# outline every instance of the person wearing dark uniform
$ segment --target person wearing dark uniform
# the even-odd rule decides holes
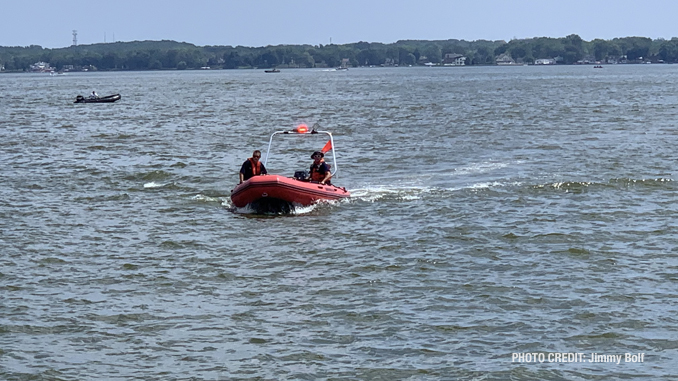
[[[254,176],[259,175],[267,174],[266,169],[263,164],[259,161],[261,157],[261,153],[259,150],[255,150],[251,158],[249,158],[242,164],[239,175],[240,179],[240,183],[242,183],[250,178]]]
[[[310,167],[310,180],[317,182],[324,185],[325,184],[331,185],[330,181],[331,175],[330,167],[324,160],[324,154],[319,151],[315,151],[311,156],[312,159],[314,159],[314,163]]]

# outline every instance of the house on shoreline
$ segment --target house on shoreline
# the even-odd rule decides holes
[[[466,57],[460,54],[450,53],[446,53],[443,59],[443,65],[446,66],[465,66],[466,62]]]
[[[508,53],[503,53],[496,58],[495,61],[497,65],[516,65],[516,63],[511,57]]]
[[[534,61],[534,65],[554,65],[556,64],[556,60],[551,58],[548,58],[544,59],[538,59]]]
[[[50,72],[54,70],[50,65],[50,64],[45,62],[39,61],[34,64],[30,65],[30,70],[33,72]]]

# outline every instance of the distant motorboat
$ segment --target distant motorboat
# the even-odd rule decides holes
[[[276,68],[272,69],[266,70],[263,71],[266,73],[280,73],[280,70]]]
[[[111,103],[117,101],[121,99],[121,95],[119,94],[113,94],[115,95],[111,95],[103,97],[83,97],[82,95],[78,95],[74,103]]]

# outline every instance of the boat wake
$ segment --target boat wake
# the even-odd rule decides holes
[[[371,185],[351,190],[351,201],[374,202],[386,201],[405,202],[427,199],[439,199],[455,197],[462,193],[473,192],[496,192],[512,194],[520,193],[547,192],[582,193],[592,191],[641,189],[654,190],[675,189],[677,185],[673,179],[667,178],[640,179],[618,178],[613,178],[606,182],[570,181],[549,182],[536,184],[528,181],[517,181],[506,179],[484,181],[455,187],[404,185],[399,186],[389,185]]]
[[[146,183],[142,186],[146,189],[153,188],[161,188],[171,184],[172,183],[158,183],[153,181],[151,182]]]
[[[673,179],[660,177],[660,178],[641,179],[623,178],[613,178],[607,181],[561,181],[535,185],[531,186],[531,189],[539,191],[562,191],[566,193],[580,193],[602,189],[622,190],[629,189],[655,189],[672,189],[676,186]]]
[[[237,214],[282,215],[304,215],[345,203],[366,202],[370,203],[381,202],[387,202],[403,203],[425,200],[433,201],[458,197],[463,197],[481,192],[491,194],[525,194],[549,192],[580,193],[600,190],[657,189],[675,189],[677,183],[671,178],[634,179],[630,178],[613,178],[608,181],[596,182],[581,181],[533,182],[525,180],[519,181],[504,179],[490,180],[450,187],[412,184],[386,185],[365,184],[358,188],[351,189],[351,197],[339,200],[321,202],[307,206],[292,205],[278,200],[269,200],[253,205],[248,205],[244,207],[236,207],[228,196],[197,194],[191,198],[196,201],[210,203],[218,203],[223,207]]]
[[[192,200],[210,203],[220,203],[224,206],[231,206],[229,198],[226,196],[210,196],[202,194],[197,194],[191,198]]]
[[[368,184],[357,189],[351,189],[352,199],[371,202],[382,200],[411,201],[427,198],[442,198],[449,197],[456,193],[467,190],[474,191],[488,189],[497,189],[522,185],[522,183],[507,179],[499,173],[495,176],[491,175],[496,172],[500,172],[514,165],[521,165],[523,161],[505,162],[485,161],[487,162],[471,163],[461,167],[434,172],[423,173],[404,177],[388,185],[378,185]]]
[[[352,199],[369,202],[375,202],[383,199],[390,200],[410,201],[422,199],[427,196],[452,192],[458,189],[449,189],[433,187],[405,186],[372,186],[365,188],[361,188],[352,190]]]
[[[365,187],[351,190],[352,194],[351,199],[369,202],[382,201],[414,201],[424,199],[448,198],[460,192],[467,191],[480,191],[488,189],[500,189],[523,185],[519,182],[511,181],[506,182],[505,181],[485,181],[454,187],[432,186],[404,185],[395,186],[377,185],[372,185]]]

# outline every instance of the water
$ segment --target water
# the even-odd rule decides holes
[[[678,65],[622,65],[604,67],[373,68],[334,72],[320,70],[238,71],[88,73],[0,75],[0,379],[13,380],[356,380],[501,380],[676,379],[678,300],[675,158],[678,93]],[[290,216],[256,216],[236,212],[228,199],[241,163],[256,149],[266,150],[271,132],[292,128],[299,123],[318,124],[335,134],[339,171],[334,183],[352,190],[351,200],[308,208]],[[645,354],[643,363],[523,363],[512,361],[513,353],[530,353]],[[269,159],[268,172],[290,174],[311,164],[310,154],[326,141],[294,140]],[[122,100],[113,104],[73,104],[74,96],[95,90],[102,95],[121,93]]]

